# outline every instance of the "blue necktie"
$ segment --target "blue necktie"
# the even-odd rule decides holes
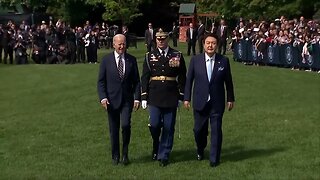
[[[212,70],[212,58],[210,58],[206,64],[207,64],[207,70],[208,80],[210,81],[211,80]]]

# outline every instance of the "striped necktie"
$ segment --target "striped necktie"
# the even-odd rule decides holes
[[[123,63],[121,57],[121,55],[119,55],[118,58],[118,69],[119,75],[121,79],[122,80],[124,76],[123,69]]]

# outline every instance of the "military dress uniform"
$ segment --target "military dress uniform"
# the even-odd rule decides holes
[[[153,51],[146,53],[141,80],[142,84],[142,100],[147,100],[149,107],[150,121],[149,127],[153,141],[153,160],[157,159],[166,163],[168,162],[169,155],[173,146],[174,132],[174,128],[176,120],[176,113],[179,100],[183,100],[186,75],[186,68],[184,59],[181,52],[173,49],[168,46],[165,51],[157,48]],[[159,139],[161,133],[161,139]]]

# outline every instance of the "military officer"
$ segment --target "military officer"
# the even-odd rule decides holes
[[[182,99],[183,99],[186,76],[186,68],[184,59],[182,53],[168,46],[168,33],[164,32],[160,28],[156,35],[156,42],[157,48],[146,54],[143,66],[143,70],[141,79],[142,83],[142,106],[144,110],[148,107],[150,118],[149,127],[153,141],[152,160],[160,160],[160,166],[164,166],[168,165],[169,155],[172,149],[173,145],[174,134],[176,118],[177,107]]]

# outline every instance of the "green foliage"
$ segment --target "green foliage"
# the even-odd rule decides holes
[[[197,12],[201,13],[212,12],[216,12],[228,19],[242,17],[256,19],[272,19],[277,18],[282,15],[284,15],[290,18],[304,15],[310,18],[320,9],[320,4],[319,0],[201,0],[197,1],[187,0],[180,0],[170,1],[162,1],[176,7],[179,3],[192,3],[196,2],[197,6]],[[88,9],[92,10],[92,6],[103,6],[106,10],[103,14],[103,19],[113,21],[119,20],[124,24],[129,24],[136,18],[143,15],[139,10],[139,6],[146,3],[156,3],[150,0],[0,0],[0,5],[4,7],[11,7],[20,4],[29,12],[46,12],[51,14],[55,17],[61,18],[67,21],[77,22],[82,21],[79,19],[87,17]]]
[[[198,12],[218,12],[222,16],[226,18],[230,18],[243,17],[249,19],[249,18],[256,19],[272,19],[282,16],[280,15],[284,15],[287,17],[296,17],[300,15],[305,15],[311,18],[314,13],[319,9],[320,4],[318,0],[282,0],[278,1],[274,0],[227,0],[223,1],[219,0],[202,0],[197,2],[197,7]]]
[[[106,11],[102,15],[104,20],[108,20],[112,21],[119,20],[124,24],[128,24],[132,22],[135,18],[143,15],[144,14],[140,13],[138,8],[140,4],[141,4],[145,1],[143,0],[95,0],[87,0],[88,4],[98,5],[100,4],[104,6]]]
[[[49,5],[47,9],[47,13],[52,14],[53,14],[55,18],[59,18],[64,20],[64,21],[73,23],[74,24],[79,24],[83,23],[84,19],[87,18],[88,14],[88,9],[89,9],[93,8],[87,4],[86,5],[86,0],[56,0],[57,2],[52,1],[50,5]]]

